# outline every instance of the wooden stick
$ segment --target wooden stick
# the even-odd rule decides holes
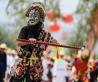
[[[21,41],[25,43],[38,44],[42,44],[51,46],[62,47],[67,48],[78,49],[82,49],[80,47],[72,46],[64,45],[60,45],[52,43],[44,42],[39,41],[33,42],[32,40],[32,42],[29,40],[22,39],[18,39],[17,41]]]

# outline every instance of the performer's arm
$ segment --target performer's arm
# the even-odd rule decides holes
[[[17,43],[18,46],[23,46],[28,45],[34,43],[36,43],[36,39],[32,38],[29,38],[29,41],[31,42],[25,42],[21,40],[27,40],[25,39],[17,39],[16,43]]]
[[[16,39],[16,44],[19,46],[23,46],[28,45],[22,41],[19,40],[21,39],[25,39],[26,40],[28,32],[27,27],[23,27],[20,32],[17,40]]]
[[[29,44],[22,41],[19,41],[17,38],[16,44],[19,46],[24,46]]]
[[[27,38],[29,30],[28,31],[28,27],[23,27],[20,32],[17,40],[16,39],[16,44],[19,46],[25,46],[31,44],[33,41],[33,44],[36,40],[37,39],[31,38],[27,39],[29,38]],[[30,40],[30,42],[29,43],[22,41],[25,40]]]

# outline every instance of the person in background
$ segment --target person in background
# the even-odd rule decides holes
[[[53,70],[52,68],[53,78],[53,82],[68,82],[66,81],[67,71],[67,67],[66,69],[67,65],[67,62],[65,61],[64,54],[60,54],[60,58],[56,61],[54,63]]]
[[[14,65],[16,62],[16,54],[17,54],[15,50],[8,48],[6,52],[7,56],[7,64],[6,77],[5,78],[6,82],[8,82],[11,77],[11,70]]]
[[[67,70],[66,81],[67,82],[71,82],[72,80],[72,60],[71,56],[67,56],[66,60],[67,64],[67,68],[66,66]]]
[[[48,72],[47,76],[48,78],[48,82],[52,82],[53,76],[52,72],[54,61],[55,60],[50,57],[48,57]]]
[[[89,62],[88,67],[89,65],[90,78],[90,82],[97,82],[98,80],[98,60],[96,59],[90,59]]]
[[[81,55],[80,53],[79,57],[75,58],[74,66],[76,70],[75,69],[74,76],[74,82],[89,82],[89,80],[87,76],[88,72],[87,73],[88,69],[88,63],[90,56],[90,51],[88,49],[84,48],[85,49],[81,49]]]
[[[49,80],[47,76],[48,72],[48,60],[49,62],[48,57],[48,53],[45,51],[44,50],[42,59],[43,71],[42,79],[44,82],[48,82],[48,80]]]
[[[5,51],[7,48],[6,44],[4,43],[0,45],[0,82],[4,82],[4,79],[7,66],[7,60]]]

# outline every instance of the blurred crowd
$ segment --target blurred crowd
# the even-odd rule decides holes
[[[83,48],[76,53],[72,53],[72,55],[71,56],[67,55],[64,53],[60,53],[60,52],[55,55],[59,57],[53,58],[53,54],[54,50],[50,47],[48,50],[43,52],[42,61],[43,69],[44,69],[42,78],[44,82],[98,82],[98,61],[96,58],[95,60],[95,55],[91,53],[88,49],[84,48]],[[12,68],[16,63],[19,59],[17,55],[18,54],[17,50],[12,49],[7,47],[8,46],[4,43],[0,44],[0,82],[8,82],[11,77],[11,73],[12,69],[11,71]]]
[[[11,74],[10,74],[12,66],[16,63],[17,59],[18,59],[16,50],[10,48],[9,49],[5,43],[1,43],[3,44],[0,44],[0,82],[4,82],[2,81],[7,82],[8,82],[9,78],[10,80]]]

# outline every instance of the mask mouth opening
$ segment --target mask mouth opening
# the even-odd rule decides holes
[[[28,21],[28,26],[30,26],[34,29],[38,29],[36,30],[41,29],[45,26],[44,25],[43,22],[38,21],[37,23],[36,21],[36,23],[31,20]]]
[[[36,25],[39,21],[40,20],[29,19],[28,22],[29,25]]]

